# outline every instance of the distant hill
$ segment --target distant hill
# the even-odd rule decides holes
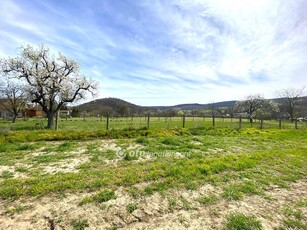
[[[80,112],[96,112],[97,114],[102,113],[106,111],[112,113],[112,111],[120,114],[122,113],[126,113],[129,111],[136,111],[141,112],[145,109],[142,107],[123,100],[116,98],[102,98],[104,99],[99,99],[88,102],[77,106]]]
[[[107,114],[112,115],[116,114],[122,116],[133,113],[134,114],[152,111],[168,111],[173,110],[177,111],[184,110],[182,111],[202,110],[213,109],[211,108],[219,109],[223,109],[235,106],[236,100],[204,104],[193,103],[189,104],[182,104],[171,106],[142,106],[136,105],[121,99],[115,98],[102,98],[104,99],[99,99],[88,102],[75,107],[79,112],[83,112],[101,114],[105,115]],[[272,100],[278,103],[282,102],[283,98],[275,98],[270,100]],[[303,107],[307,106],[307,97],[303,97]]]
[[[225,108],[232,107],[235,105],[236,101],[226,101],[222,102],[213,103],[205,104],[200,104],[196,103],[190,104],[182,104],[171,106],[159,106],[143,107],[145,108],[157,110],[204,110],[212,108]]]
[[[102,98],[85,103],[75,107],[81,113],[90,113],[107,115],[107,113],[111,115],[117,114],[118,115],[124,115],[134,113],[134,114],[151,111],[164,111],[173,110],[177,111],[182,110],[204,110],[213,108],[226,108],[231,107],[235,105],[236,101],[228,101],[206,104],[199,104],[195,103],[191,104],[183,104],[171,106],[142,106],[136,105],[118,98]]]

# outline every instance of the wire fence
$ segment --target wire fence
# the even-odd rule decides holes
[[[96,117],[60,118],[58,121],[58,130],[90,130],[94,131],[96,130],[127,129],[167,129],[190,128],[197,128],[206,127],[204,128],[214,127],[236,129],[252,128],[267,129],[303,129],[307,128],[307,122],[294,121],[292,122],[288,120],[279,118],[275,120],[260,120],[254,119],[252,123],[246,118],[234,117],[236,118],[226,117],[198,117],[194,116],[168,117],[152,117],[148,116],[130,117]],[[38,118],[24,119],[20,118],[16,123],[12,123],[9,121],[0,121],[0,128],[8,128],[12,130],[44,129],[47,124],[47,118]]]
[[[234,117],[236,118],[226,117],[194,117],[190,116],[172,117],[151,117],[148,115],[145,116],[133,117],[102,117],[60,118],[58,121],[58,130],[89,130],[96,131],[94,130],[129,129],[165,129],[188,128],[198,128],[205,127],[203,128],[215,127],[237,129],[251,128],[268,129],[303,129],[307,128],[307,122],[294,121],[292,122],[281,118],[274,120],[260,120],[254,119],[252,123],[246,118]],[[8,121],[0,121],[0,128],[9,128],[13,130],[42,129],[46,126],[47,122],[46,118],[33,118],[25,120],[20,118],[15,124]]]

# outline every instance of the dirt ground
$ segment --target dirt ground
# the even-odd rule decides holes
[[[223,229],[225,222],[225,217],[231,213],[238,212],[256,216],[261,222],[265,229],[271,229],[278,228],[284,218],[282,211],[287,205],[291,205],[297,201],[307,198],[307,179],[291,184],[289,189],[280,188],[275,186],[268,190],[265,197],[256,195],[250,196],[246,196],[242,199],[238,201],[227,201],[221,198],[212,204],[205,205],[198,202],[198,198],[207,195],[214,194],[218,196],[221,192],[219,189],[208,184],[194,191],[181,190],[170,190],[165,194],[154,193],[152,196],[143,196],[134,199],[124,188],[119,188],[116,192],[116,198],[108,201],[102,204],[91,203],[80,206],[79,204],[82,199],[92,194],[66,194],[62,196],[53,196],[37,198],[23,198],[12,202],[0,201],[0,229],[14,230],[51,229],[72,229],[71,220],[87,220],[89,225],[86,229],[202,229]],[[127,211],[127,205],[132,203],[137,204],[137,209],[131,213]],[[305,217],[307,215],[307,208],[300,208]],[[170,199],[176,200],[176,204],[170,206]]]

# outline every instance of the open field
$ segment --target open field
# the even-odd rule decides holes
[[[94,117],[88,117],[86,118],[62,118],[59,122],[59,130],[86,130],[93,131],[106,130],[106,118]],[[9,121],[0,121],[0,129],[23,130],[41,130],[46,126],[47,122],[46,118],[33,118],[25,120],[20,118],[16,123],[13,124]],[[114,117],[109,119],[109,129],[138,129],[147,127],[147,116],[143,117],[128,117],[118,118]],[[150,117],[149,128],[152,129],[174,129],[183,127],[183,117]],[[208,128],[213,126],[212,117],[185,117],[185,128],[199,128],[203,127]],[[226,128],[231,128],[235,129],[239,128],[239,118],[215,118],[215,127]],[[256,120],[251,124],[248,119],[242,119],[242,128],[260,128],[260,121]],[[279,128],[279,120],[263,120],[263,128]],[[291,122],[288,120],[283,120],[281,128],[286,129],[295,129],[295,122]],[[307,122],[298,122],[297,125],[298,129],[302,129],[307,128]]]
[[[42,130],[24,131],[26,124],[19,123],[14,130],[2,131],[0,150],[0,229],[188,229],[306,229],[307,219],[307,131],[303,123],[298,129],[262,129],[250,128],[238,129],[219,126],[212,128],[209,119],[206,128],[191,127],[183,129],[179,128],[139,130],[131,129],[106,131],[80,127],[73,132],[67,127],[76,121],[61,122],[68,128],[59,132]],[[91,122],[97,126],[97,122],[85,121],[85,127],[90,127]]]

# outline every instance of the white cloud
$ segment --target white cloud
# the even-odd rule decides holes
[[[306,84],[307,66],[307,18],[306,13],[307,1],[303,0],[290,1],[274,0],[248,0],[244,1],[234,0],[196,0],[192,1],[178,0],[162,1],[164,0],[120,2],[106,1],[100,4],[77,2],[69,9],[60,4],[56,8],[53,1],[46,1],[38,3],[2,0],[0,4],[0,11],[6,10],[0,16],[0,28],[3,32],[0,36],[0,56],[13,54],[18,46],[25,43],[45,43],[54,51],[59,50],[79,61],[85,74],[101,81],[102,89],[101,96],[113,96],[132,100],[139,104],[174,104],[194,102],[204,103],[214,101],[242,98],[251,93],[260,93],[267,97],[273,97],[275,89],[300,86]]]

